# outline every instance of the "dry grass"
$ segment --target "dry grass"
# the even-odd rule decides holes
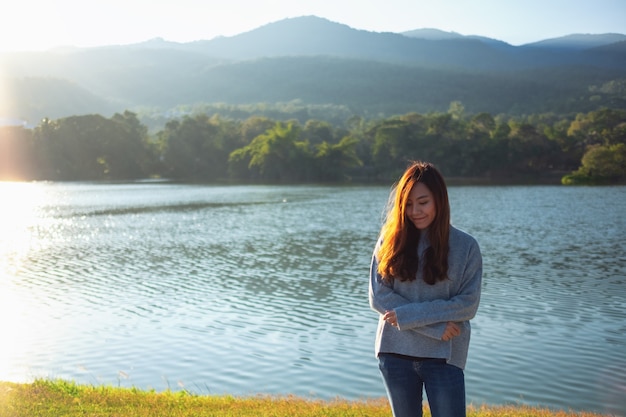
[[[88,417],[103,416],[136,417],[160,416],[175,417],[207,416],[222,417],[314,417],[349,417],[353,416],[382,417],[392,417],[386,399],[355,401],[349,401],[338,399],[330,401],[308,399],[292,396],[280,397],[268,396],[246,397],[194,395],[184,392],[165,392],[143,391],[138,389],[83,385],[63,381],[38,380],[30,384],[21,384],[0,382],[0,417],[18,417],[35,416],[42,417],[75,416]],[[598,417],[601,415],[590,413],[577,413],[517,406],[503,407],[483,407],[469,407],[468,417]],[[426,409],[425,417],[431,416]]]

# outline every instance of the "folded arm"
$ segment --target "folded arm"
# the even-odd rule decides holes
[[[462,276],[450,278],[461,282],[456,295],[449,299],[440,299],[416,303],[408,303],[395,307],[399,329],[404,330],[424,327],[435,323],[468,321],[475,316],[480,300],[482,273],[482,260],[478,246],[474,245],[469,250]]]
[[[388,312],[393,311],[402,306],[411,304],[410,301],[394,291],[391,284],[383,279],[377,270],[378,264],[375,256],[373,256],[370,271],[369,298],[370,307],[383,316]],[[447,328],[447,322],[442,322],[436,323],[435,322],[422,326],[413,326],[410,330],[415,331],[425,336],[439,340],[443,338]]]

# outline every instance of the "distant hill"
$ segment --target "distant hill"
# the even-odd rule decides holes
[[[526,47],[553,49],[559,49],[582,50],[604,46],[626,41],[626,35],[622,34],[609,33],[605,34],[572,34],[557,38],[543,40],[541,41],[524,45]]]
[[[420,39],[437,41],[438,40],[448,40],[471,39],[478,40],[493,47],[508,49],[514,47],[506,42],[482,36],[474,35],[464,35],[454,32],[448,32],[437,29],[425,28],[427,29],[419,29],[403,32],[402,35],[409,37]]]
[[[113,102],[101,98],[75,83],[64,79],[29,77],[17,78],[0,79],[0,86],[4,87],[5,100],[0,100],[0,119],[11,119],[15,125],[18,120],[25,122],[27,126],[36,124],[45,117],[53,119],[78,114],[93,112],[100,112],[104,114],[110,114],[116,111],[117,107]]]
[[[187,49],[217,57],[232,60],[246,60],[264,57],[293,56],[318,56],[322,55],[437,67],[450,67],[480,70],[514,70],[522,68],[536,68],[554,65],[555,48],[562,52],[557,63],[567,65],[588,63],[584,54],[571,53],[626,40],[626,35],[613,34],[599,35],[571,35],[556,39],[517,47],[498,40],[477,36],[467,36],[435,29],[422,29],[400,33],[375,32],[353,29],[348,26],[313,16],[306,16],[281,20],[232,37],[221,37],[211,40],[194,42],[186,45]],[[531,48],[532,54],[526,53]],[[606,64],[596,63],[602,67]]]
[[[446,111],[451,101],[461,101],[468,112],[523,114],[549,111],[567,113],[592,110],[604,104],[622,105],[626,100],[622,95],[590,95],[590,88],[626,78],[626,34],[571,35],[520,46],[513,46],[498,40],[477,36],[467,36],[430,29],[422,29],[400,33],[380,33],[361,30],[313,16],[281,20],[235,36],[185,43],[169,42],[159,38],[132,45],[91,48],[69,48],[44,52],[6,53],[0,56],[2,70],[10,86],[9,104],[0,109],[0,118],[25,118],[32,122],[42,118],[91,113],[109,114],[127,109],[149,109],[163,113],[176,106],[200,103],[225,103],[236,105],[298,101],[303,104],[328,104],[348,106],[355,115],[388,115],[410,112]]]
[[[401,34],[405,36],[410,37],[421,39],[432,40],[441,40],[460,39],[464,37],[464,36],[455,32],[448,32],[437,29],[429,28],[422,28],[409,31],[402,32]]]

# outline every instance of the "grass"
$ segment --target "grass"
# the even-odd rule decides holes
[[[351,401],[339,399],[328,401],[289,396],[282,397],[266,396],[243,397],[202,395],[191,394],[185,391],[176,392],[170,391],[163,392],[147,391],[131,388],[83,385],[61,380],[37,380],[32,383],[24,384],[0,382],[0,417],[61,417],[88,417],[103,416],[136,417],[160,416],[175,417],[207,416],[224,417],[311,417],[315,416],[334,417],[392,417],[386,399]],[[599,414],[558,411],[522,406],[483,406],[468,408],[468,417],[599,417]],[[430,416],[426,406],[425,417]]]

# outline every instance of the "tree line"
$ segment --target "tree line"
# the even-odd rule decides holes
[[[150,178],[162,178],[177,181],[220,182],[386,182],[397,177],[411,160],[427,160],[436,164],[447,177],[471,181],[532,182],[561,180],[565,184],[626,182],[626,110],[606,108],[568,118],[548,113],[514,118],[483,113],[466,115],[461,102],[452,102],[448,111],[424,114],[412,113],[371,121],[355,115],[338,125],[319,120],[278,120],[263,116],[252,116],[242,121],[203,113],[170,120],[157,132],[151,133],[134,112],[126,111],[107,118],[97,114],[67,117],[55,120],[43,119],[35,128],[15,127],[0,127],[0,180],[101,181],[120,181]]]

